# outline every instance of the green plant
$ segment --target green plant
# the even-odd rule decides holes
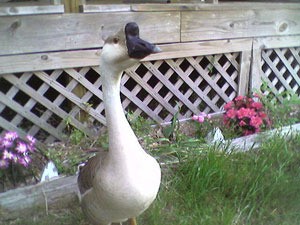
[[[167,138],[169,140],[177,140],[179,132],[178,134],[180,124],[178,119],[179,111],[177,111],[174,115],[170,124],[170,125],[163,127],[162,128],[162,132],[165,138]]]
[[[234,100],[229,102],[224,106],[225,112],[223,118],[224,124],[228,127],[233,127],[235,131],[239,134],[243,135],[247,135],[259,132],[265,128],[270,127],[271,123],[269,118],[266,113],[263,104],[260,102],[254,101],[253,98],[248,97],[244,96],[237,96]]]
[[[74,128],[73,128],[71,133],[70,134],[69,138],[71,142],[71,143],[76,145],[80,143],[86,136],[86,134],[82,131],[78,129]]]
[[[266,94],[259,94],[260,99],[262,103],[263,103],[270,118],[273,122],[273,127],[279,127],[287,125],[296,124],[294,123],[300,122],[300,99],[298,95],[294,92],[288,91],[284,91],[279,94],[276,96],[272,93],[270,89],[267,85],[265,81],[262,85],[262,88]]]
[[[17,132],[9,131],[4,134],[4,136],[0,138],[0,179],[4,182],[10,182],[14,186],[21,181],[26,182],[26,170],[23,168],[27,169],[27,173],[32,173],[32,170],[29,168],[32,161],[31,155],[35,150],[35,142],[36,142],[35,138],[29,135],[27,135],[23,141],[19,136]]]
[[[137,116],[132,112],[128,111],[126,114],[127,119],[136,135],[140,137],[147,136],[151,131],[151,124],[153,123],[152,121],[141,116]]]
[[[300,138],[299,134],[288,138],[275,135],[264,142],[259,150],[247,152],[226,153],[219,150],[218,146],[212,146],[201,151],[190,151],[184,160],[167,172],[167,177],[163,182],[160,194],[151,209],[143,214],[141,219],[143,224],[171,225],[177,223],[182,225],[199,224],[213,225],[217,224],[228,225],[237,224],[241,225],[248,224],[297,224],[300,218],[300,204],[299,200],[300,196],[299,188],[300,182],[299,162],[300,158]]]
[[[67,130],[69,133],[69,140],[70,140],[72,144],[79,144],[86,136],[85,132],[82,131],[76,128],[72,123],[72,121],[70,117],[69,117],[65,119],[65,122]]]

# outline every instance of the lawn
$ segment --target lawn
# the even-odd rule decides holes
[[[138,224],[149,225],[202,225],[261,224],[284,225],[299,224],[300,218],[300,136],[296,135],[287,139],[275,135],[270,140],[266,140],[259,149],[250,151],[245,153],[220,151],[218,146],[205,147],[197,147],[199,143],[195,140],[182,140],[174,144],[164,145],[164,150],[159,150],[175,155],[180,160],[177,164],[163,165],[163,180],[159,194],[153,205],[142,215],[138,219]],[[32,216],[22,216],[18,219],[1,223],[7,225],[49,225],[57,224],[88,225],[83,216],[77,202],[63,209],[50,209],[48,216],[44,210],[35,209]]]

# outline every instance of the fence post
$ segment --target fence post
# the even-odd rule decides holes
[[[249,51],[242,51],[241,53],[241,57],[240,72],[238,84],[238,95],[247,95],[249,90],[250,71],[251,61],[251,50]]]
[[[252,55],[251,67],[250,82],[250,89],[251,91],[255,91],[260,90],[260,88],[262,84],[262,61],[261,52],[262,46],[258,38],[253,40]]]

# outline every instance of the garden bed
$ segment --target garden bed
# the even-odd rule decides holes
[[[27,213],[32,212],[32,209],[37,208],[44,210],[46,214],[51,207],[57,209],[66,207],[74,201],[78,203],[76,176],[69,176],[67,177],[63,177],[50,181],[40,183],[35,185],[19,188],[2,193],[0,193],[0,212],[1,220],[4,221],[14,219],[20,217],[20,215],[31,215]],[[243,137],[237,138],[222,144],[227,151],[249,151],[247,150],[258,148],[263,140],[266,140],[276,134],[279,134],[287,138],[293,134],[300,133],[300,123],[291,126],[287,126],[282,128]]]

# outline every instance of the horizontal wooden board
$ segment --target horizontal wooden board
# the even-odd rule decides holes
[[[131,6],[127,4],[108,4],[98,5],[90,4],[80,5],[80,11],[86,13],[104,12],[118,12],[131,11]]]
[[[34,52],[56,51],[63,50],[93,48],[97,48],[103,45],[102,37],[112,33],[118,31],[122,25],[135,20],[140,26],[140,31],[141,37],[150,40],[155,43],[163,43],[176,42],[180,41],[180,21],[179,12],[157,12],[147,13],[117,12],[119,13],[85,14],[73,14],[51,15],[25,16],[2,17],[0,21],[0,55],[20,54]]]
[[[272,48],[293,47],[299,47],[300,45],[300,36],[298,35],[296,36],[292,36],[276,37],[272,37],[258,38],[254,39],[254,48],[259,48],[268,49]]]
[[[299,9],[293,10],[280,9],[276,10],[250,10],[247,9],[243,10],[234,10],[222,11],[222,13],[215,11],[202,11],[182,12],[182,20],[181,41],[186,42],[186,41],[207,40],[215,39],[234,38],[253,37],[287,35],[293,35],[300,34],[300,16]]]
[[[100,50],[83,50],[81,51],[58,52],[42,53],[22,55],[4,56],[0,56],[0,74],[9,73],[29,71],[35,71],[53,69],[68,68],[90,66],[94,66],[99,64],[99,56]]]
[[[186,43],[177,43],[165,45],[161,45],[162,52],[160,53],[148,56],[145,60],[147,61],[151,60],[155,60],[186,57],[205,55],[208,55],[224,53],[244,51],[250,51],[252,46],[252,38],[248,39],[225,40],[209,41],[196,42]]]
[[[0,6],[0,16],[22,15],[42,14],[47,14],[64,13],[64,5],[51,5],[23,6],[13,6],[1,7],[1,4]]]
[[[12,73],[30,71],[34,71],[54,69],[67,68],[91,66],[97,66],[99,63],[99,58],[100,50],[79,50],[77,51],[54,52],[6,56],[0,56],[0,74]],[[234,40],[225,40],[201,42],[168,44],[159,45],[163,52],[149,56],[142,60],[144,61],[156,60],[176,58],[195,56],[216,54],[232,52],[247,51],[251,51],[252,39],[238,39]]]
[[[30,215],[29,213],[31,212],[33,207],[38,207],[45,208],[46,212],[48,207],[59,208],[67,205],[71,203],[77,202],[77,195],[78,191],[77,184],[77,176],[72,176],[68,177],[63,177],[49,181],[44,182],[33,185],[20,188],[2,193],[0,193],[0,206],[1,210],[0,215],[0,223],[4,222],[5,225],[6,220],[19,217],[21,214],[26,215]]]
[[[300,4],[290,3],[273,3],[271,2],[267,3],[263,3],[255,2],[255,4],[247,2],[234,2],[236,3],[228,2],[220,2],[217,4],[198,3],[183,3],[161,4],[135,4],[131,5],[132,12],[133,11],[188,11],[218,11],[231,10],[260,9],[264,10],[277,9],[300,9]],[[233,6],[234,3],[234,8]]]

